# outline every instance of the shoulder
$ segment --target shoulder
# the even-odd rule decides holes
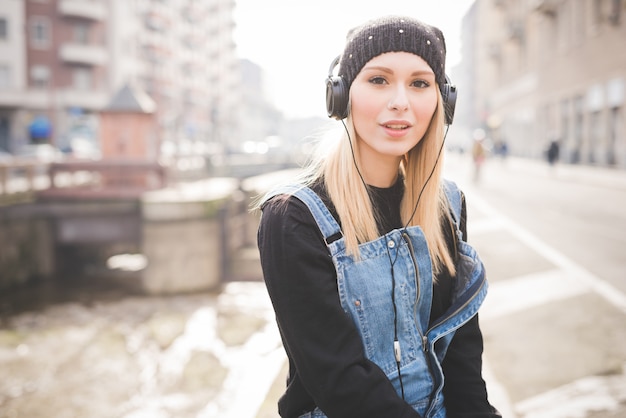
[[[283,185],[271,191],[264,197],[260,207],[264,215],[271,216],[279,216],[310,215],[304,217],[313,219],[312,211],[328,210],[337,221],[338,219],[335,208],[329,196],[324,184],[323,180],[319,179],[310,185],[296,184]]]
[[[447,179],[442,179],[442,186],[449,200],[460,199],[463,193],[461,189],[457,184],[457,183],[451,180]]]
[[[442,186],[445,193],[451,210],[457,222],[461,219],[462,212],[464,211],[465,201],[465,196],[463,192],[458,185],[454,181],[446,179],[442,179]]]
[[[272,260],[275,255],[280,258],[288,255],[292,257],[299,257],[319,251],[326,254],[326,247],[323,237],[314,217],[309,208],[302,200],[289,193],[281,193],[268,198],[261,206],[262,212],[257,233],[258,246],[263,260],[268,257]]]
[[[302,222],[313,221],[312,215],[307,206],[303,201],[292,194],[284,192],[266,197],[261,206],[262,214],[261,220],[265,223],[269,223],[273,224],[289,222]]]

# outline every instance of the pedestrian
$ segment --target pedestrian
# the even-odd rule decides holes
[[[305,417],[351,418],[382,417],[501,417],[489,403],[481,371],[483,343],[477,312],[487,292],[484,268],[475,251],[466,243],[466,214],[464,196],[454,183],[442,179],[442,158],[446,128],[452,121],[456,91],[445,76],[445,40],[440,30],[409,17],[387,16],[372,20],[349,32],[343,53],[331,66],[327,83],[327,108],[329,116],[341,120],[343,129],[330,145],[321,143],[319,156],[305,168],[305,174],[294,184],[278,186],[261,199],[262,216],[257,237],[264,277],[289,363],[286,391],[277,404],[282,418]],[[338,76],[332,73],[338,64]]]
[[[474,182],[479,182],[481,177],[481,173],[486,157],[487,152],[485,145],[485,132],[481,129],[477,129],[473,134],[472,157],[473,162],[474,166],[474,173],[473,178]]]
[[[559,158],[559,154],[560,150],[559,141],[555,139],[551,141],[547,150],[547,159],[550,166],[554,166],[558,160]]]

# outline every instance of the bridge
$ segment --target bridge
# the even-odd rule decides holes
[[[0,291],[36,280],[52,280],[71,275],[109,277],[152,294],[170,294],[214,289],[225,281],[259,278],[258,262],[245,255],[256,250],[256,231],[259,213],[249,211],[254,199],[278,179],[291,174],[297,167],[287,162],[258,161],[230,168],[222,167],[216,175],[179,179],[167,167],[151,162],[121,160],[101,161],[66,161],[43,163],[36,161],[18,160],[0,164]]]

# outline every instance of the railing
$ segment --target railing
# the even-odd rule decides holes
[[[35,194],[42,197],[79,197],[83,198],[110,197],[128,197],[137,196],[144,191],[163,187],[167,184],[166,168],[155,162],[127,160],[74,160],[46,163],[33,159],[15,159],[9,162],[0,162],[0,202],[5,203],[32,199]]]
[[[136,160],[99,160],[95,161],[72,161],[51,163],[48,170],[50,186],[47,190],[37,193],[42,197],[110,198],[138,197],[143,192],[164,187],[167,183],[166,168],[156,162]]]
[[[4,162],[0,161],[0,200],[4,201],[8,200],[12,200],[19,196],[28,195],[37,190],[41,190],[49,187],[49,178],[47,174],[48,168],[48,163],[43,163],[39,160],[27,158],[16,158],[8,162]]]

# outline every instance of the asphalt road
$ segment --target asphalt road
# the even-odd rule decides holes
[[[480,314],[485,340],[486,378],[493,403],[508,417],[526,418],[607,417],[626,417],[626,282],[623,271],[626,266],[626,239],[624,235],[626,224],[626,171],[557,165],[553,168],[540,161],[490,159],[482,169],[478,180],[473,179],[473,167],[467,156],[450,155],[445,163],[447,176],[457,181],[467,194],[469,240],[478,250],[485,264],[490,284],[490,293]]]

